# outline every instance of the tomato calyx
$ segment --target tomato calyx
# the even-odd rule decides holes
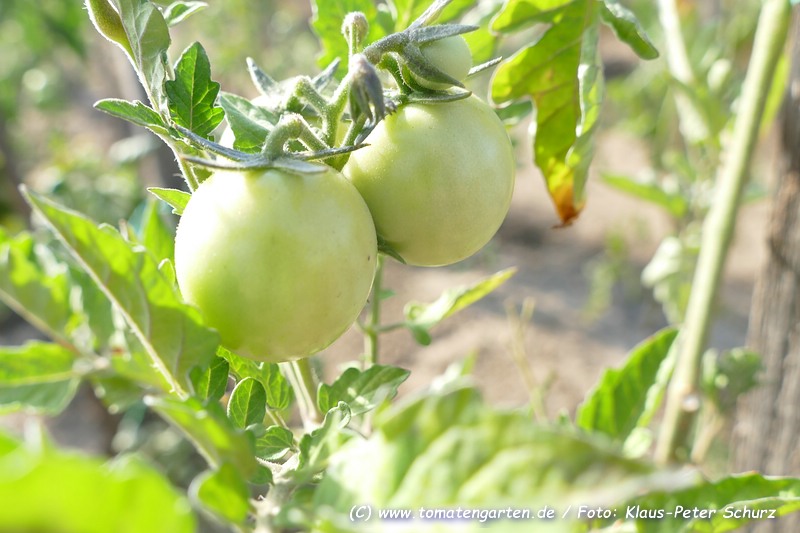
[[[382,38],[364,49],[364,54],[371,63],[386,67],[400,87],[408,87],[412,89],[418,89],[409,84],[407,77],[402,76],[402,67],[406,67],[416,76],[434,83],[463,88],[463,83],[442,70],[432,63],[423,53],[421,47],[426,44],[478,30],[477,26],[453,24],[444,24],[424,27],[416,26],[414,23],[405,30]],[[401,69],[392,68],[391,60],[385,60],[388,54],[394,56]]]

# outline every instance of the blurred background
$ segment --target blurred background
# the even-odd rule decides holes
[[[634,345],[662,327],[682,321],[698,247],[699,225],[707,210],[723,141],[730,132],[730,108],[735,104],[749,56],[760,1],[689,0],[678,2],[688,54],[697,80],[692,97],[704,112],[702,128],[687,133],[675,103],[676,86],[664,58],[644,63],[608,32],[600,36],[607,81],[606,98],[584,213],[572,227],[560,229],[540,174],[532,167],[526,122],[511,127],[518,145],[519,169],[511,213],[494,241],[475,257],[446,269],[411,268],[389,260],[385,284],[397,294],[385,303],[385,322],[400,319],[406,301],[432,301],[446,288],[471,283],[505,267],[517,267],[518,273],[494,294],[437,327],[431,346],[418,346],[407,331],[395,331],[382,338],[382,361],[413,370],[403,394],[426,386],[452,362],[475,356],[475,377],[487,397],[498,405],[518,406],[533,398],[551,416],[572,412],[605,368],[619,364]],[[3,0],[0,4],[0,152],[0,223],[9,234],[29,226],[29,212],[16,189],[23,183],[103,222],[115,224],[141,210],[148,186],[182,186],[171,154],[153,135],[93,109],[92,104],[101,98],[145,98],[123,53],[95,33],[79,0]],[[173,34],[172,59],[195,40],[201,40],[211,60],[212,74],[224,91],[256,97],[244,65],[248,55],[277,79],[317,71],[318,45],[309,25],[309,3],[284,0],[210,0],[207,9],[176,28]],[[66,413],[46,423],[59,443],[104,455],[138,449],[155,458],[178,484],[188,484],[200,464],[186,442],[141,406],[110,416],[87,388]],[[753,285],[765,257],[769,189],[779,166],[778,131],[766,121],[725,279],[711,344],[720,353],[744,345]],[[326,376],[361,354],[362,338],[352,330],[318,358]],[[16,345],[39,334],[0,303],[0,345]],[[655,1],[633,0],[624,3],[634,10],[661,51],[664,42]],[[16,431],[24,430],[25,416],[0,417],[0,423]],[[774,119],[779,109],[781,91],[770,97],[767,116]],[[477,78],[472,90],[485,98],[488,75]],[[723,463],[728,452],[721,440],[715,456]],[[497,53],[502,55],[521,43],[508,41]],[[483,7],[489,13],[499,2],[487,1]]]

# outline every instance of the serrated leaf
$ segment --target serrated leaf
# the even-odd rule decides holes
[[[0,522],[4,531],[79,531],[83,533],[166,531],[173,533],[190,533],[196,531],[195,519],[187,500],[159,472],[132,456],[122,457],[106,463],[83,455],[59,451],[50,446],[36,448],[17,443],[12,447],[0,443],[0,498],[4,502],[0,509]],[[67,487],[69,490],[52,490],[56,486]]]
[[[50,414],[57,414],[65,408],[74,395],[80,378],[73,368],[76,360],[75,352],[58,345],[33,341],[19,347],[0,347],[0,413],[16,411],[38,412]]]
[[[399,387],[408,377],[410,372],[400,368],[390,366],[374,365],[364,371],[354,368],[349,368],[331,385],[321,384],[318,393],[318,406],[322,412],[326,412],[335,407],[340,401],[346,403],[349,407],[353,416],[370,411],[385,401],[391,400],[396,394]]]
[[[170,27],[174,26],[185,20],[192,15],[207,7],[207,3],[198,1],[189,1],[187,2],[180,1],[171,3],[163,12],[165,20]]]
[[[230,371],[242,380],[249,377],[261,382],[265,390],[268,408],[275,410],[283,410],[289,406],[292,398],[292,391],[288,382],[280,371],[279,366],[273,363],[257,362],[237,355],[222,347],[218,347],[218,356],[225,358],[230,363]]]
[[[651,60],[659,57],[659,52],[649,38],[634,13],[622,5],[616,0],[605,0],[601,13],[602,20],[610,26],[619,40],[629,45],[632,50],[641,58]]]
[[[185,390],[189,388],[189,371],[196,366],[204,367],[210,362],[218,343],[217,335],[203,325],[198,311],[182,302],[175,289],[158,270],[158,265],[146,251],[132,246],[111,226],[98,226],[92,221],[80,214],[66,209],[27,190],[25,194],[31,205],[121,313],[160,372],[177,388]]]
[[[247,517],[250,508],[249,503],[249,490],[245,481],[237,469],[229,463],[225,463],[217,470],[203,472],[193,480],[189,490],[191,497],[201,506],[227,521],[236,524],[242,523]]]
[[[38,329],[50,337],[65,343],[71,343],[66,330],[72,318],[72,310],[70,306],[70,284],[66,268],[48,269],[42,263],[37,253],[37,245],[29,234],[22,233],[11,239],[0,227],[0,297],[8,306]]]
[[[250,440],[244,433],[237,431],[218,404],[213,403],[205,406],[196,398],[188,398],[182,401],[172,397],[157,397],[149,396],[145,398],[145,403],[165,419],[187,435],[198,451],[212,467],[217,467],[227,462],[231,463],[241,472],[248,475],[254,471],[256,465]]]
[[[229,400],[227,411],[228,417],[236,427],[243,429],[252,424],[259,424],[263,423],[266,412],[266,393],[264,388],[258,380],[249,377],[240,381],[234,389]]]
[[[752,473],[726,477],[715,482],[707,481],[695,487],[671,493],[663,492],[647,495],[629,502],[626,506],[657,510],[674,511],[678,505],[687,510],[697,509],[716,510],[712,517],[704,519],[678,516],[671,514],[657,520],[636,519],[637,531],[644,533],[678,533],[711,532],[718,533],[737,530],[744,525],[754,521],[753,517],[762,512],[762,518],[769,518],[769,510],[774,510],[776,517],[800,510],[800,478],[766,478],[759,474]],[[744,512],[745,506],[750,512]]]
[[[534,161],[544,175],[549,192],[563,225],[568,225],[579,215],[585,203],[584,190],[593,149],[593,135],[596,128],[603,88],[602,66],[597,48],[600,5],[594,0],[553,1],[544,3],[553,9],[545,11],[536,6],[540,3],[527,0],[511,0],[505,4],[503,9],[494,20],[492,29],[505,33],[518,30],[528,25],[548,22],[552,24],[538,41],[526,46],[500,65],[493,76],[491,94],[494,102],[503,103],[530,97],[536,104],[536,120],[532,127]],[[527,17],[516,16],[513,10],[534,7]]]
[[[130,102],[125,100],[115,99],[104,99],[95,103],[94,107],[108,114],[135,124],[149,129],[155,133],[163,135],[167,133],[167,128],[159,114],[151,108],[139,101]]]
[[[375,21],[378,17],[378,11],[375,4],[372,0],[313,0],[312,5],[313,12],[311,23],[314,30],[321,42],[323,51],[318,60],[318,65],[325,66],[337,58],[346,61],[348,57],[348,48],[347,41],[342,37],[341,28],[342,22],[348,13],[358,11],[364,13],[368,21]],[[386,35],[386,29],[381,24],[370,24],[368,35],[363,44],[368,44]]]
[[[131,47],[131,60],[143,85],[147,90],[152,99],[152,106],[165,112],[167,99],[163,91],[164,83],[167,77],[166,55],[171,41],[167,24],[163,16],[156,6],[148,0],[109,0],[115,7]]]
[[[299,479],[309,477],[326,468],[330,456],[336,451],[349,439],[350,435],[343,432],[350,420],[351,416],[349,407],[345,403],[341,403],[327,412],[320,427],[302,437],[299,444],[300,449],[298,467],[294,475]]]
[[[671,194],[667,192],[656,183],[645,183],[623,175],[602,174],[602,179],[604,183],[620,191],[639,199],[647,201],[663,208],[672,216],[679,219],[683,217],[688,209],[688,201],[679,193]]]
[[[169,101],[169,110],[174,121],[179,125],[202,137],[209,138],[211,133],[220,123],[224,117],[224,112],[222,108],[215,106],[220,87],[219,83],[212,81],[210,63],[205,51],[200,43],[195,42],[186,49],[181,56],[175,68],[175,80],[168,80],[165,84],[166,91]]]
[[[224,110],[226,119],[234,136],[233,148],[246,152],[257,152],[261,150],[266,138],[279,118],[264,108],[256,105],[245,98],[229,93],[222,93],[219,101],[221,106]]]
[[[644,411],[648,393],[656,381],[661,365],[667,357],[671,346],[678,333],[676,329],[665,329],[646,340],[633,349],[622,368],[606,370],[599,383],[579,408],[576,415],[576,424],[587,431],[603,433],[621,444],[636,427]]]
[[[499,272],[489,277],[471,285],[453,288],[446,291],[433,303],[425,304],[410,302],[403,311],[406,317],[405,327],[409,329],[418,341],[428,340],[420,344],[426,344],[431,341],[427,331],[448,317],[480,300],[501,285],[517,272],[515,268],[510,268]]]
[[[229,365],[227,361],[219,357],[215,357],[210,365],[205,369],[201,369],[197,367],[191,372],[191,377],[195,395],[208,402],[218,402],[224,395],[226,391],[229,377]]]
[[[649,464],[625,458],[605,441],[578,434],[569,429],[535,425],[525,413],[497,411],[485,405],[473,389],[463,387],[423,395],[407,405],[394,407],[375,420],[375,432],[367,439],[354,439],[334,456],[313,501],[314,512],[332,511],[346,517],[353,505],[373,505],[377,508],[445,508],[463,506],[478,508],[528,508],[538,505],[552,505],[556,500],[562,513],[571,505],[606,505],[619,502],[652,488],[682,489],[695,480],[690,476],[657,470]],[[496,522],[496,530],[506,532],[531,531],[531,522],[506,520]],[[572,530],[573,523],[560,521],[559,531]],[[482,524],[476,523],[464,531],[479,531]]]
[[[165,202],[173,208],[173,214],[182,215],[185,208],[191,198],[191,194],[187,192],[175,189],[151,187],[146,190],[155,196]]]
[[[281,426],[269,426],[264,434],[256,439],[255,448],[256,456],[265,461],[277,461],[283,458],[287,453],[295,448],[294,440],[294,436],[290,430]]]

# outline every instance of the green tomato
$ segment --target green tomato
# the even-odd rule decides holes
[[[366,205],[352,185],[337,171],[330,169],[320,174],[297,175],[273,169],[264,171],[222,171],[214,173],[193,194],[178,225],[175,247],[175,264],[178,283],[185,299],[200,309],[208,324],[219,331],[223,344],[236,353],[258,360],[274,362],[297,359],[316,353],[333,342],[353,323],[366,302],[375,272],[377,248],[375,230]]]
[[[465,80],[472,66],[472,59],[471,52],[467,43],[461,35],[456,35],[421,45],[420,49],[424,57],[435,67],[458,81]],[[451,85],[431,81],[412,74],[415,81],[422,86],[430,89],[439,90],[447,89]]]
[[[372,214],[378,234],[410,265],[437,266],[454,263],[472,255],[485,245],[498,230],[509,209],[514,184],[515,164],[513,149],[503,124],[488,105],[475,96],[447,103],[406,105],[379,123],[366,140],[368,146],[353,153],[343,171],[363,196]]]

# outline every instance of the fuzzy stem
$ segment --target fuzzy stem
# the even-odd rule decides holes
[[[365,361],[364,366],[368,368],[378,363],[379,355],[379,347],[381,299],[384,263],[385,258],[382,254],[378,254],[375,277],[373,282],[372,297],[369,314],[369,320],[364,330]]]
[[[699,383],[702,359],[712,322],[712,309],[721,279],[727,253],[733,233],[743,188],[746,183],[750,161],[757,138],[766,99],[778,60],[788,35],[791,8],[788,0],[767,0],[762,9],[756,32],[752,57],[745,79],[738,113],[733,129],[733,136],[725,152],[710,210],[704,224],[699,258],[685,320],[679,343],[676,369],[668,389],[665,415],[656,451],[656,459],[662,463],[674,462],[686,447],[688,437],[699,407],[700,395]]]
[[[316,395],[317,387],[313,372],[308,357],[300,360],[280,364],[285,365],[286,372],[286,376],[294,390],[305,429],[309,431],[315,429],[321,423],[322,417],[318,409]]]

